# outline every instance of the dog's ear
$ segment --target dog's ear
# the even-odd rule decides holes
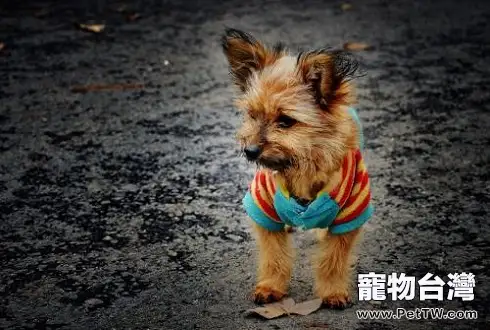
[[[313,52],[301,53],[298,57],[297,64],[299,72],[304,83],[308,85],[318,104],[321,108],[326,110],[330,109],[337,104],[349,104],[352,102],[353,92],[350,82],[355,77],[358,70],[358,62],[349,53],[325,49],[311,51]]]
[[[222,38],[222,44],[223,50],[228,60],[230,66],[230,70],[235,83],[242,91],[246,90],[247,82],[253,72],[262,70],[267,65],[273,62],[281,53],[283,49],[282,46],[276,46],[271,52],[261,43],[249,34],[239,30],[228,28]]]

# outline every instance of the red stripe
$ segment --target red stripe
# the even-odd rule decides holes
[[[348,183],[347,184],[345,188],[344,193],[340,201],[339,202],[339,206],[342,207],[345,203],[348,197],[349,197],[352,190],[352,187],[357,168],[356,168],[355,164],[352,164],[351,169],[351,173],[349,173]]]
[[[335,220],[333,224],[337,224],[336,225],[345,223],[350,221],[362,214],[362,213],[367,207],[370,201],[371,196],[369,191],[368,194],[365,198],[362,204],[355,210],[344,218],[340,220]]]
[[[355,157],[357,162],[359,162],[361,160],[362,156],[362,155],[359,149],[357,149],[355,153]]]
[[[369,181],[369,177],[367,171],[363,171],[361,174],[362,176],[360,180],[361,187],[359,191],[359,192],[363,190],[368,183]]]
[[[273,208],[265,201],[263,199],[260,193],[260,188],[259,183],[260,185],[262,180],[263,174],[264,173],[260,172],[258,174],[258,179],[261,181],[256,182],[256,187],[254,194],[256,201],[265,213],[273,220],[277,222],[281,222],[277,214]]]
[[[344,208],[346,208],[353,204],[356,200],[357,199],[359,194],[362,193],[362,192],[368,184],[369,180],[369,175],[368,177],[367,171],[363,171],[360,175],[362,175],[362,177],[360,180],[356,182],[356,184],[360,184],[361,186],[358,191],[356,195],[351,195],[346,202],[344,206]],[[353,190],[355,187],[354,185]]]

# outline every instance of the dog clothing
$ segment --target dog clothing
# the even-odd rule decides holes
[[[333,234],[343,234],[361,227],[372,215],[374,210],[370,200],[370,190],[368,173],[362,157],[363,141],[362,129],[359,118],[354,108],[349,108],[350,114],[358,125],[360,148],[350,151],[343,160],[340,176],[330,189],[325,188],[319,191],[315,199],[305,206],[298,203],[289,193],[284,182],[271,171],[266,169],[257,172],[243,200],[243,205],[248,215],[259,225],[271,231],[282,231],[286,225],[303,229],[326,228]]]

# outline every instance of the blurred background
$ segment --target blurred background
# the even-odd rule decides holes
[[[486,1],[388,1],[384,0],[322,1],[32,1],[0,1],[0,298],[0,329],[442,329],[489,329],[489,241],[490,85],[490,3]],[[242,29],[267,42],[284,41],[293,51],[327,46],[351,48],[359,59],[365,76],[357,80],[359,112],[365,127],[367,162],[372,182],[375,217],[368,223],[357,266],[357,272],[404,273],[420,278],[429,272],[447,280],[448,272],[473,272],[476,278],[475,299],[466,303],[458,299],[438,301],[405,301],[359,302],[345,311],[321,310],[306,317],[286,317],[269,321],[246,315],[255,278],[255,249],[241,201],[254,170],[241,156],[233,136],[241,118],[232,106],[233,90],[219,40],[226,26]],[[479,320],[357,320],[356,309],[393,309],[400,308],[440,307],[479,311]],[[297,233],[295,242],[299,249],[290,295],[297,301],[313,298],[309,254],[314,242],[308,233]]]

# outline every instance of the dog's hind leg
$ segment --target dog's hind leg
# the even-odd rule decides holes
[[[257,285],[254,294],[254,301],[257,303],[267,303],[279,300],[286,295],[290,280],[294,256],[292,245],[292,235],[286,231],[273,232],[263,228],[254,223],[254,230],[258,247],[259,258],[258,263]]]
[[[327,307],[343,309],[350,306],[351,302],[350,296],[352,267],[354,262],[354,248],[359,237],[360,230],[356,230],[342,235],[332,235],[326,230],[322,230],[318,232],[318,250],[314,262],[316,274],[315,289],[316,293]]]

